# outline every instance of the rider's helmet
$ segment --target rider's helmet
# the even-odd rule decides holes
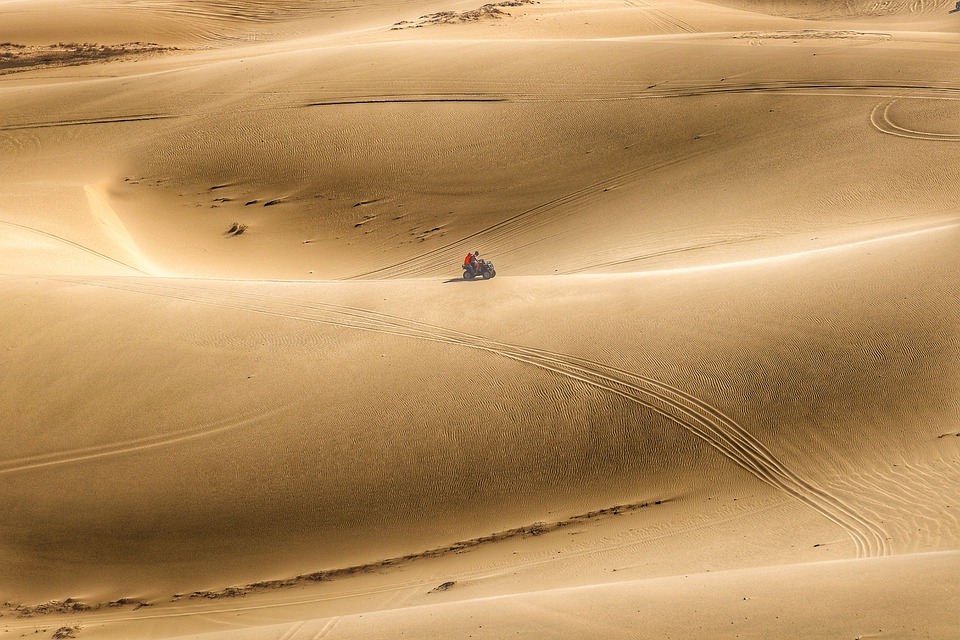
[[[480,255],[479,252],[480,251],[474,251],[474,256],[478,257]]]

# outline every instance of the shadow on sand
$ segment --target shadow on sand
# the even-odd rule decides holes
[[[471,283],[482,282],[485,280],[479,277],[471,280],[467,280],[461,277],[459,278],[453,278],[443,281],[444,284],[449,283]]]

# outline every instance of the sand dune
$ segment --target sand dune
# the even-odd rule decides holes
[[[0,131],[0,501],[0,627],[10,634],[88,638],[615,637],[955,637],[960,625],[952,609],[960,529],[958,280],[960,240],[957,18],[949,2],[867,3],[639,1],[441,2],[22,2],[0,2]],[[462,255],[475,248],[496,261],[498,278],[468,283],[459,278]]]
[[[918,557],[809,564],[784,568],[701,574],[475,600],[464,603],[427,604],[412,608],[362,615],[352,615],[265,627],[254,632],[243,630],[210,633],[209,638],[294,638],[331,637],[352,638],[432,637],[453,632],[481,638],[499,638],[512,633],[558,637],[604,638],[630,627],[636,637],[684,637],[692,633],[708,636],[764,637],[772,634],[815,638],[926,634],[944,638],[957,633],[956,621],[930,624],[952,605],[946,591],[937,587],[935,582],[949,582],[956,571],[956,554],[928,554]],[[924,582],[908,601],[894,600],[878,585],[891,581],[912,582],[919,579]],[[877,616],[849,615],[882,600],[887,607]],[[813,588],[823,597],[812,603],[804,597]],[[557,633],[555,619],[563,618],[567,632]],[[570,616],[571,604],[578,615]]]

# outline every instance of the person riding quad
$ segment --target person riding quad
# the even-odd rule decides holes
[[[468,253],[464,261],[464,266],[468,268],[471,272],[475,274],[479,272],[479,266],[480,262],[479,255],[479,251],[474,251],[473,253]]]

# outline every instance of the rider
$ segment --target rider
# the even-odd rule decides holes
[[[479,269],[479,251],[475,251],[471,253],[468,253],[464,261],[464,266],[469,268],[473,273],[477,273]]]

